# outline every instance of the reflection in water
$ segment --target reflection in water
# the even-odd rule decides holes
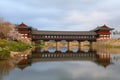
[[[55,51],[55,48],[53,47],[48,49],[50,50],[46,52],[45,53],[44,49],[35,49],[28,58],[24,58],[21,60],[19,62],[16,66],[16,69],[14,64],[13,68],[10,69],[6,71],[2,71],[3,69],[6,70],[4,67],[0,67],[0,68],[1,77],[3,77],[3,79],[1,78],[0,80],[18,80],[18,79],[23,80],[119,80],[120,78],[119,76],[120,72],[119,66],[120,66],[119,62],[120,56],[119,54],[115,55],[107,53],[99,53],[95,50],[91,50],[77,51],[76,49],[72,51],[67,51],[66,47],[61,48],[62,51],[61,52]],[[6,65],[10,67],[10,65],[8,62]],[[7,72],[4,74],[2,74],[2,72]],[[2,66],[5,64],[0,64]]]
[[[16,57],[13,59],[4,60],[0,60],[0,80],[2,80],[3,75],[8,75],[8,74],[10,71],[11,70],[15,69],[17,63],[21,61],[23,58],[21,57],[17,57],[19,56]]]
[[[96,54],[98,53],[94,50],[90,50],[90,51],[88,50],[75,52],[73,51],[74,52],[69,51],[63,52],[58,52],[56,51],[55,53],[55,51],[52,47],[52,49],[50,48],[48,48],[51,49],[51,51],[50,49],[49,51],[45,52],[41,49],[37,49],[33,51],[32,52],[32,53],[29,57],[29,58],[25,60],[25,59],[19,62],[18,64],[19,68],[23,69],[24,68],[31,63],[31,64],[33,63],[47,61],[91,61],[101,66],[106,67],[111,64],[110,55],[111,54]],[[53,51],[52,50],[53,49]]]

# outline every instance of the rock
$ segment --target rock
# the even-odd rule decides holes
[[[18,52],[10,51],[10,57],[14,58],[16,56],[20,53]]]

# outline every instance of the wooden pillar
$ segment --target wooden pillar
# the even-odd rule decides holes
[[[44,41],[45,45],[44,43],[44,51],[47,52],[48,50],[48,41]]]
[[[60,42],[58,41],[56,41],[56,51],[60,51]]]
[[[92,46],[93,42],[91,40],[90,43],[90,50],[93,50],[93,44]]]
[[[68,51],[72,51],[71,41],[68,41]]]
[[[78,51],[81,51],[81,41],[78,41]]]
[[[68,50],[72,51],[72,41],[70,41],[70,49]]]

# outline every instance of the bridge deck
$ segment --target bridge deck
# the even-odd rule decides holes
[[[96,41],[97,37],[97,33],[92,31],[43,31],[33,30],[32,33],[32,40],[75,40],[86,41],[84,40],[92,41]]]

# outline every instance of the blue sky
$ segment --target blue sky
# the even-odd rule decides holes
[[[19,24],[22,22],[23,22],[30,26],[43,30],[59,30],[66,31],[64,30],[77,31],[86,30],[90,30],[98,26],[104,25],[105,24],[116,29],[119,29],[120,25],[120,9],[119,11],[120,5],[120,1],[118,0],[0,0],[0,17],[1,17],[8,21],[13,23],[14,24]]]

